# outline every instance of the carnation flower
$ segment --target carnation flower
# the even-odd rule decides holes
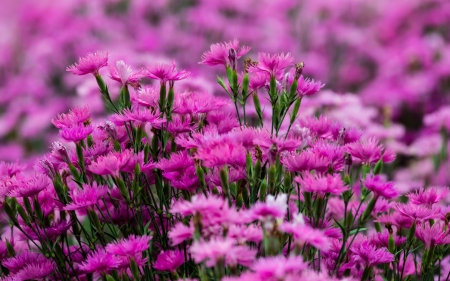
[[[108,52],[96,52],[94,53],[90,53],[83,57],[79,58],[78,62],[66,68],[66,71],[72,72],[73,74],[80,75],[91,74],[98,75],[99,69],[108,65]]]
[[[145,251],[149,248],[149,243],[152,238],[153,237],[145,235],[141,236],[130,235],[127,239],[123,239],[117,242],[109,244],[105,248],[108,253],[117,255],[122,256],[131,257],[131,258]]]
[[[88,122],[91,116],[89,109],[87,105],[83,107],[75,107],[70,110],[67,114],[61,114],[56,117],[52,119],[52,124],[53,122],[54,126],[60,129],[70,127],[76,125],[80,125],[86,122]]]
[[[78,142],[85,139],[92,133],[94,129],[91,125],[84,126],[83,124],[79,124],[69,127],[64,127],[64,128],[60,130],[60,135],[64,140],[74,142]]]
[[[177,250],[174,251],[171,250],[167,251],[162,251],[157,257],[153,266],[156,269],[160,271],[169,271],[171,272],[175,270],[179,267],[185,262],[183,253]]]
[[[98,185],[95,182],[91,185],[83,184],[83,189],[76,189],[72,190],[71,195],[72,202],[65,206],[63,210],[76,210],[86,208],[93,208],[94,205],[98,204],[101,198],[107,194],[108,188],[105,186]]]
[[[431,246],[441,245],[450,243],[450,238],[448,228],[448,226],[441,222],[436,222],[431,227],[428,223],[422,224],[416,228],[415,234],[417,238],[421,240],[425,245],[426,249],[430,249]]]
[[[376,197],[381,196],[387,199],[391,199],[396,198],[399,194],[397,190],[396,190],[394,186],[394,182],[388,182],[384,181],[380,175],[376,175],[374,176],[367,176],[367,177],[363,182],[364,186],[375,194]]]
[[[394,255],[389,252],[386,248],[377,248],[368,241],[365,241],[359,245],[352,248],[352,261],[362,263],[365,267],[374,266],[385,263],[391,263],[394,259]]]
[[[285,53],[271,55],[266,53],[258,53],[258,63],[253,65],[249,67],[248,72],[252,73],[256,73],[261,72],[267,73],[271,76],[277,78],[281,78],[282,75],[285,68],[293,64],[294,59],[290,53],[284,54]]]
[[[139,81],[143,76],[143,75],[142,71],[133,72],[131,69],[124,61],[120,60],[115,63],[115,67],[110,66],[109,69],[110,78],[120,83],[124,86],[126,85],[130,85],[134,88],[139,88],[140,86]]]
[[[119,264],[120,264],[120,260],[115,257],[114,255],[109,253],[102,249],[91,253],[87,258],[85,262],[80,265],[80,269],[85,272],[90,273],[96,273],[105,274],[110,271],[114,269],[118,268]]]
[[[311,151],[304,151],[299,153],[297,152],[283,153],[280,160],[286,169],[292,172],[299,172],[315,170],[318,172],[323,172],[327,171],[329,163],[325,158],[318,155]]]
[[[161,83],[164,84],[168,81],[171,81],[182,80],[186,78],[192,74],[188,71],[183,70],[176,67],[176,64],[174,60],[171,64],[166,64],[160,63],[155,65],[151,67],[146,68],[143,73],[145,74],[145,76],[151,79],[160,80]]]
[[[322,88],[325,86],[322,82],[313,80],[314,79],[307,78],[305,79],[303,75],[301,75],[298,80],[297,93],[300,97],[312,95],[316,93]]]
[[[362,162],[366,164],[373,164],[377,163],[381,158],[383,162],[387,163],[391,162],[395,160],[395,154],[389,149],[385,148],[374,139],[372,138],[370,139],[353,143],[347,144],[347,150],[353,157],[358,159]]]
[[[120,152],[113,151],[106,155],[98,157],[95,162],[91,163],[88,168],[92,173],[100,175],[109,175],[118,176],[120,171],[124,170],[133,156],[132,152],[129,150],[125,150]]]
[[[35,196],[43,190],[47,188],[50,183],[49,178],[45,175],[39,174],[31,176],[24,177],[26,176],[18,176],[13,183],[13,189],[9,192],[9,196],[14,197],[31,197]]]
[[[439,188],[437,187],[427,187],[426,189],[422,188],[420,189],[416,192],[412,192],[407,195],[411,203],[418,205],[424,205],[428,207],[430,207],[435,204],[439,202],[449,194],[449,190],[448,187]]]
[[[280,256],[267,257],[258,259],[250,268],[263,280],[283,280],[287,274],[298,274],[307,268],[307,265],[300,256],[293,256],[285,257],[280,255]]]
[[[342,180],[340,175],[329,175],[329,174],[322,176],[309,174],[305,174],[302,176],[298,176],[293,179],[300,184],[302,191],[310,192],[314,192],[318,194],[318,196],[323,197],[327,193],[338,195],[347,190],[347,188]]]
[[[239,42],[236,38],[232,41],[222,43],[212,44],[209,51],[202,54],[202,60],[198,63],[205,64],[213,66],[216,65],[221,65],[228,66],[230,65],[229,56],[229,50],[232,49],[236,51],[236,59],[238,59],[250,51],[250,47],[244,46],[239,47]]]

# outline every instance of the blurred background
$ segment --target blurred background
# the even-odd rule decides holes
[[[170,62],[173,58],[179,66],[192,72],[194,77],[188,82],[204,91],[214,92],[217,88],[214,74],[223,73],[223,69],[198,65],[202,54],[211,44],[236,38],[244,45],[253,47],[247,56],[256,59],[258,52],[291,52],[297,60],[306,62],[305,76],[323,81],[326,85],[320,94],[308,101],[306,106],[320,106],[330,115],[344,123],[362,128],[371,136],[379,137],[399,154],[397,164],[405,168],[396,173],[397,182],[408,186],[426,183],[444,184],[450,181],[446,171],[450,164],[435,165],[435,155],[447,141],[438,131],[446,124],[432,124],[450,118],[449,102],[450,84],[450,0],[338,0],[140,0],[66,0],[62,1],[38,0],[2,0],[0,13],[0,160],[32,159],[46,151],[57,134],[50,122],[54,116],[76,105],[88,104],[94,114],[104,113],[104,107],[94,79],[73,76],[64,69],[88,52],[109,51],[111,63],[122,58],[135,69],[158,62]],[[110,87],[119,86],[107,79]]]

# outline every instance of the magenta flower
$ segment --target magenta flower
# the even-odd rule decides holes
[[[176,171],[180,172],[184,170],[189,167],[193,166],[194,162],[193,158],[189,156],[189,155],[185,150],[181,152],[171,154],[170,158],[169,159],[163,158],[156,164],[158,169],[160,169],[166,172],[172,172]]]
[[[176,225],[171,228],[169,233],[168,236],[170,238],[171,246],[175,246],[180,244],[185,241],[193,238],[194,230],[193,226],[188,227],[181,222],[178,222]]]
[[[131,109],[126,109],[120,114],[116,114],[111,117],[111,121],[118,126],[123,125],[124,122],[132,121],[136,123],[137,126],[140,126],[146,123],[148,123],[153,126],[157,126],[165,122],[165,120],[160,118],[160,113],[157,111],[152,111],[148,109],[139,107],[134,107]]]
[[[304,151],[299,153],[297,152],[283,153],[280,160],[286,169],[292,172],[299,172],[315,170],[318,172],[323,172],[327,171],[329,162],[324,158],[317,155],[311,151]]]
[[[323,197],[327,193],[338,195],[347,190],[347,188],[342,180],[340,175],[332,175],[328,174],[323,176],[309,174],[308,172],[302,176],[297,176],[293,180],[299,184],[302,191],[311,192],[315,192],[318,196]]]
[[[306,78],[306,80],[302,74],[298,80],[298,82],[297,93],[300,97],[312,95],[316,93],[326,85],[322,83],[323,82],[312,80],[314,79]]]
[[[329,239],[322,230],[315,229],[305,224],[302,218],[301,219],[297,218],[303,216],[299,213],[298,215],[294,215],[295,217],[293,222],[284,222],[279,226],[280,230],[286,233],[292,234],[295,240],[295,243],[298,243],[299,246],[304,246],[305,244],[309,244],[318,249],[322,251],[328,251],[330,247],[330,243]]]
[[[70,127],[66,127],[62,129],[61,129],[59,133],[62,138],[67,141],[78,142],[85,139],[92,133],[94,129],[93,129],[92,125],[89,125],[85,126],[82,124],[77,124],[79,125],[74,125]]]
[[[383,162],[387,163],[391,162],[395,160],[395,154],[390,150],[385,148],[374,139],[372,138],[370,139],[361,141],[348,144],[346,146],[348,151],[353,157],[358,159],[365,164],[373,164],[377,163],[381,158]]]
[[[388,243],[389,235],[388,231],[384,231],[382,232],[373,234],[370,238],[370,242],[374,245],[378,247],[383,247],[387,248],[388,247]],[[395,234],[393,234],[393,235],[395,246],[399,246],[403,244],[406,240],[406,237],[399,236]]]
[[[72,202],[67,205],[62,209],[67,210],[76,210],[80,209],[89,208],[93,209],[93,206],[100,203],[101,198],[107,194],[108,188],[105,186],[98,185],[95,181],[92,185],[83,184],[83,189],[75,189],[71,191],[70,197],[72,198]]]
[[[224,138],[219,140],[209,142],[198,148],[195,158],[203,161],[203,165],[209,168],[216,167],[221,168],[226,165],[245,166],[245,159],[246,151],[244,147],[233,140]]]
[[[278,256],[261,258],[256,261],[250,268],[263,280],[284,280],[285,276],[291,274],[299,274],[307,268],[307,265],[300,256],[293,256],[285,257],[281,255]]]
[[[131,99],[134,104],[136,104],[147,107],[158,108],[159,106],[159,101],[160,95],[159,90],[155,89],[154,87],[150,87],[146,86],[147,87],[142,87],[136,90],[135,94],[131,96]]]
[[[353,127],[344,127],[337,123],[333,126],[332,130],[332,134],[334,139],[341,145],[351,143],[360,140],[362,133],[361,129]]]
[[[95,162],[93,162],[88,166],[88,170],[95,174],[102,175],[109,175],[118,176],[120,172],[124,170],[133,157],[133,153],[129,150],[125,150],[120,152],[113,151],[106,155],[98,157]]]
[[[248,70],[251,73],[256,73],[261,72],[268,73],[271,77],[280,78],[283,74],[284,69],[289,66],[293,64],[294,59],[290,53],[282,54],[284,53],[271,55],[266,53],[258,53],[258,64],[250,66]]]
[[[80,125],[86,122],[86,123],[90,121],[89,120],[91,116],[89,109],[87,105],[83,107],[75,107],[70,110],[67,114],[61,114],[56,117],[52,119],[52,124],[53,122],[54,126],[60,129],[70,127],[76,125]]]
[[[109,68],[109,72],[110,78],[122,84],[122,86],[129,85],[130,85],[134,88],[140,88],[140,84],[139,81],[143,76],[142,70],[135,72],[132,71],[130,67],[123,61],[121,60],[116,62],[115,67],[110,66]]]
[[[208,241],[194,241],[190,249],[191,254],[196,263],[205,262],[205,266],[211,267],[215,266],[217,262],[222,260],[225,261],[225,265],[236,266],[239,264],[245,266],[250,266],[255,259],[256,254],[256,250],[250,249],[244,246],[235,245],[235,241],[230,238],[213,238]]]
[[[28,251],[22,251],[20,254],[2,261],[2,265],[10,270],[11,273],[18,273],[21,269],[30,264],[42,264],[49,260],[42,254]]]
[[[173,112],[184,115],[191,114],[208,113],[223,107],[228,104],[228,101],[222,98],[213,96],[213,95],[207,93],[195,92],[184,92],[176,95],[174,101]],[[158,97],[159,99],[159,92]]]
[[[385,198],[387,199],[391,199],[395,198],[399,196],[399,192],[395,189],[394,184],[394,182],[384,181],[380,175],[371,176],[373,175],[369,176],[367,176],[367,177],[363,182],[364,186],[368,189],[372,191],[376,197],[380,196]]]
[[[236,59],[238,59],[249,52],[250,47],[244,46],[239,47],[239,42],[236,38],[233,41],[221,43],[212,44],[210,47],[210,51],[203,53],[200,64],[206,64],[211,66],[218,65],[230,66],[231,64],[229,60],[229,50],[232,49],[236,51]]]
[[[0,177],[5,176],[12,177],[21,172],[26,168],[26,165],[18,163],[18,162],[11,163],[0,161]]]
[[[201,195],[196,195],[192,196],[191,201],[179,201],[173,204],[171,211],[175,213],[180,213],[184,216],[193,215],[197,213],[203,214],[210,213],[218,213],[225,204],[224,199],[219,197],[213,196],[206,197],[200,194]]]
[[[416,228],[415,236],[419,239],[425,244],[425,248],[428,249],[432,246],[441,245],[450,243],[450,238],[448,228],[449,227],[440,221],[435,223],[431,226],[427,223],[422,224]]]
[[[416,220],[421,221],[430,219],[437,218],[438,214],[437,214],[436,210],[430,209],[423,206],[422,205],[406,204],[397,203],[393,208],[400,214],[413,220]]]
[[[72,73],[77,75],[94,74],[94,75],[98,74],[100,68],[104,67],[108,65],[108,52],[96,52],[94,53],[89,53],[84,57],[79,58],[78,62],[66,68],[66,71],[72,72]]]
[[[391,263],[394,259],[394,255],[389,252],[386,248],[378,248],[370,243],[369,241],[365,241],[359,245],[352,247],[352,261],[362,263],[365,267],[374,266],[385,263]]]
[[[173,81],[182,80],[190,76],[191,74],[189,71],[183,70],[176,67],[175,61],[173,61],[172,64],[166,64],[160,63],[155,65],[151,67],[146,68],[143,72],[145,76],[151,79],[160,80],[161,83],[164,84],[168,81]]]
[[[317,138],[322,138],[329,139],[332,135],[332,133],[333,129],[336,125],[335,121],[334,121],[329,118],[322,115],[318,118],[314,117],[309,117],[303,118],[298,121],[300,127],[309,129],[311,135],[316,137]]]
[[[57,268],[55,263],[54,262],[49,260],[44,260],[46,261],[38,262],[34,262],[25,266],[18,272],[13,276],[19,280],[40,280],[52,274],[56,269]]]
[[[16,178],[13,184],[13,190],[9,191],[9,196],[14,197],[32,197],[37,195],[43,190],[49,186],[50,182],[49,178],[45,175],[40,174],[36,174],[36,175],[28,177],[21,176]]]
[[[448,187],[441,188],[435,187],[428,187],[425,189],[423,188],[418,190],[417,192],[412,192],[408,194],[407,195],[411,203],[418,205],[424,205],[428,207],[430,207],[443,199],[449,194],[449,190]]]
[[[132,258],[137,255],[145,251],[149,248],[149,243],[152,237],[147,235],[139,236],[130,235],[127,239],[123,239],[117,242],[108,244],[105,249],[108,253],[117,255],[122,256],[126,256]]]
[[[265,72],[255,72],[257,73],[253,73],[250,75],[249,90],[253,92],[258,90],[267,86],[270,80],[270,76]]]
[[[109,253],[102,249],[91,253],[87,258],[87,259],[84,263],[80,265],[80,269],[85,272],[90,273],[96,273],[105,274],[111,270],[118,268],[119,264],[120,264],[120,260],[115,257],[114,255]]]
[[[317,158],[322,158],[327,160],[329,169],[330,167],[334,171],[340,171],[344,168],[344,163],[345,147],[326,141],[318,141],[312,146],[311,151]]]
[[[170,250],[166,251],[162,251],[157,257],[155,262],[153,266],[156,269],[160,271],[169,271],[171,272],[175,270],[179,267],[185,262],[184,258],[184,254],[180,251],[176,250],[172,251],[173,250]]]
[[[287,194],[279,194],[276,198],[272,195],[268,195],[265,202],[259,202],[254,205],[250,211],[250,215],[253,219],[257,219],[261,221],[265,229],[271,229],[275,220],[282,220],[287,213],[287,207],[288,209],[287,200]]]

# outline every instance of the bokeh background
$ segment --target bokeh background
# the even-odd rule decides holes
[[[367,131],[366,135],[378,137],[398,153],[396,179],[398,185],[409,189],[424,184],[446,184],[450,179],[446,171],[450,166],[447,162],[436,165],[436,156],[448,140],[440,134],[440,128],[450,122],[449,96],[450,90],[450,0],[379,0],[375,1],[355,0],[213,0],[63,0],[2,0],[0,13],[0,160],[32,159],[47,150],[57,133],[50,121],[56,115],[76,105],[88,104],[94,115],[104,113],[104,107],[94,79],[76,77],[65,71],[66,67],[88,52],[109,51],[111,61],[123,59],[135,69],[158,62],[170,62],[173,58],[179,66],[192,72],[194,77],[188,82],[203,91],[216,92],[215,74],[224,70],[198,65],[201,55],[213,43],[237,39],[244,45],[253,47],[248,56],[256,59],[258,52],[291,52],[297,60],[306,62],[305,75],[323,81],[326,85],[320,94],[308,100],[305,106],[319,105],[331,116],[346,124],[359,127]],[[109,80],[110,88],[116,85]]]

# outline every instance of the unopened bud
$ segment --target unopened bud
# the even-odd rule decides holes
[[[229,50],[228,60],[229,58],[230,66],[234,72],[236,70],[237,60],[237,54],[235,49],[231,48]]]
[[[350,173],[351,168],[352,164],[352,158],[350,154],[349,153],[345,153],[344,158],[344,171],[345,175],[349,175]]]
[[[41,166],[45,171],[45,172],[51,179],[55,179],[57,177],[57,173],[53,165],[49,160],[44,158],[45,159],[41,159],[39,162]]]
[[[52,154],[57,158],[65,162],[66,163],[71,163],[66,147],[60,142],[58,141],[54,142],[53,142],[52,146],[53,150]]]

